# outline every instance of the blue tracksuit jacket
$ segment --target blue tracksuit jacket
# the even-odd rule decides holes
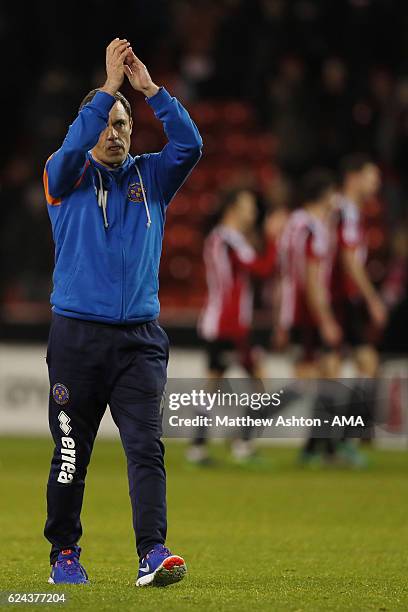
[[[159,316],[158,275],[165,219],[166,207],[200,158],[202,141],[197,128],[182,105],[162,87],[158,93],[147,101],[158,119],[162,121],[168,142],[160,153],[146,154],[134,157],[129,155],[119,168],[110,170],[96,162],[90,153],[107,125],[109,113],[115,101],[114,97],[104,92],[98,92],[90,103],[81,110],[70,128],[61,148],[48,159],[44,172],[44,185],[55,245],[55,266],[51,299],[52,308],[56,313],[70,317],[116,324],[147,322]]]

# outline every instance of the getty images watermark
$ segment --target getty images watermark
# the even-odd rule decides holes
[[[313,380],[303,381],[295,379],[251,379],[225,378],[221,379],[169,379],[163,402],[163,435],[170,437],[191,437],[201,428],[211,430],[212,436],[221,437],[241,435],[238,430],[246,429],[252,435],[264,437],[296,437],[312,432],[313,437],[340,437],[345,434],[354,437],[368,437],[376,428],[376,435],[407,434],[408,417],[407,410],[408,387],[404,378],[399,385],[400,395],[396,394],[392,381],[387,380],[347,379]]]
[[[198,390],[193,389],[189,392],[179,393],[175,392],[169,393],[168,404],[169,410],[177,411],[184,407],[192,407],[197,409],[200,413],[192,417],[188,417],[176,415],[170,415],[168,419],[170,427],[274,427],[319,427],[323,425],[336,426],[365,426],[362,415],[334,415],[330,418],[310,417],[290,415],[286,416],[280,414],[275,417],[268,416],[256,417],[249,414],[238,416],[230,416],[226,414],[210,416],[201,413],[202,411],[209,412],[216,408],[244,408],[256,411],[280,407],[284,390],[272,393],[262,392],[249,393],[245,392],[224,392],[220,390],[213,392],[208,392],[203,389]]]
[[[235,406],[248,407],[255,411],[264,408],[272,406],[277,407],[281,405],[281,395],[285,392],[282,390],[271,394],[266,392],[259,393],[255,392],[251,393],[245,392],[226,392],[219,389],[214,392],[208,392],[203,389],[197,390],[193,389],[189,392],[185,392],[179,393],[173,392],[169,394],[169,410],[177,410],[184,406],[185,407],[191,406],[204,409],[210,412],[215,406],[222,407],[230,407]]]

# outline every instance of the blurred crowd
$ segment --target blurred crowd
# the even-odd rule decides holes
[[[262,194],[265,207],[287,206],[299,175],[316,165],[335,167],[342,156],[356,150],[371,154],[382,170],[383,192],[368,208],[371,277],[376,284],[386,284],[394,260],[406,256],[403,235],[407,225],[408,179],[408,10],[404,0],[167,0],[125,0],[109,7],[102,1],[27,4],[22,15],[19,5],[0,7],[0,34],[4,61],[3,116],[3,146],[0,150],[0,201],[2,220],[0,227],[0,319],[30,321],[47,317],[53,249],[41,179],[45,160],[59,146],[83,96],[90,88],[103,84],[105,45],[115,36],[127,36],[157,83],[163,84],[187,106],[204,136],[204,157],[193,177],[169,208],[168,255],[162,267],[162,306],[178,309],[186,305],[197,311],[204,297],[205,284],[200,248],[208,220],[215,211],[218,191],[227,186],[248,183]],[[133,97],[125,85],[123,92],[130,97],[135,113],[133,154],[158,149],[164,142],[160,126],[156,125],[141,99]],[[183,299],[177,299],[177,286],[181,287]]]

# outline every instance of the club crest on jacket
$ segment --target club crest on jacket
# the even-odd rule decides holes
[[[143,194],[141,186],[139,182],[134,182],[129,185],[128,192],[127,196],[130,201],[139,203],[144,201],[143,200]]]

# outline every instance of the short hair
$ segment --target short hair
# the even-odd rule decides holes
[[[336,186],[336,178],[334,173],[328,169],[324,168],[319,168],[312,170],[303,176],[300,183],[300,199],[301,203],[318,201],[329,189],[334,189]]]
[[[353,153],[342,158],[339,165],[339,179],[342,184],[346,178],[349,174],[358,172],[362,171],[365,166],[374,163],[370,156],[364,153]]]
[[[130,119],[132,119],[131,106],[129,102],[122,93],[118,91],[114,95],[115,99],[122,104],[124,108]],[[80,112],[84,106],[93,100],[93,99],[96,94],[101,89],[93,89],[84,97],[79,107]]]
[[[234,207],[238,200],[239,196],[243,193],[248,192],[252,194],[256,197],[255,193],[253,191],[250,187],[240,186],[223,191],[220,198],[219,213],[221,219],[230,209]]]

